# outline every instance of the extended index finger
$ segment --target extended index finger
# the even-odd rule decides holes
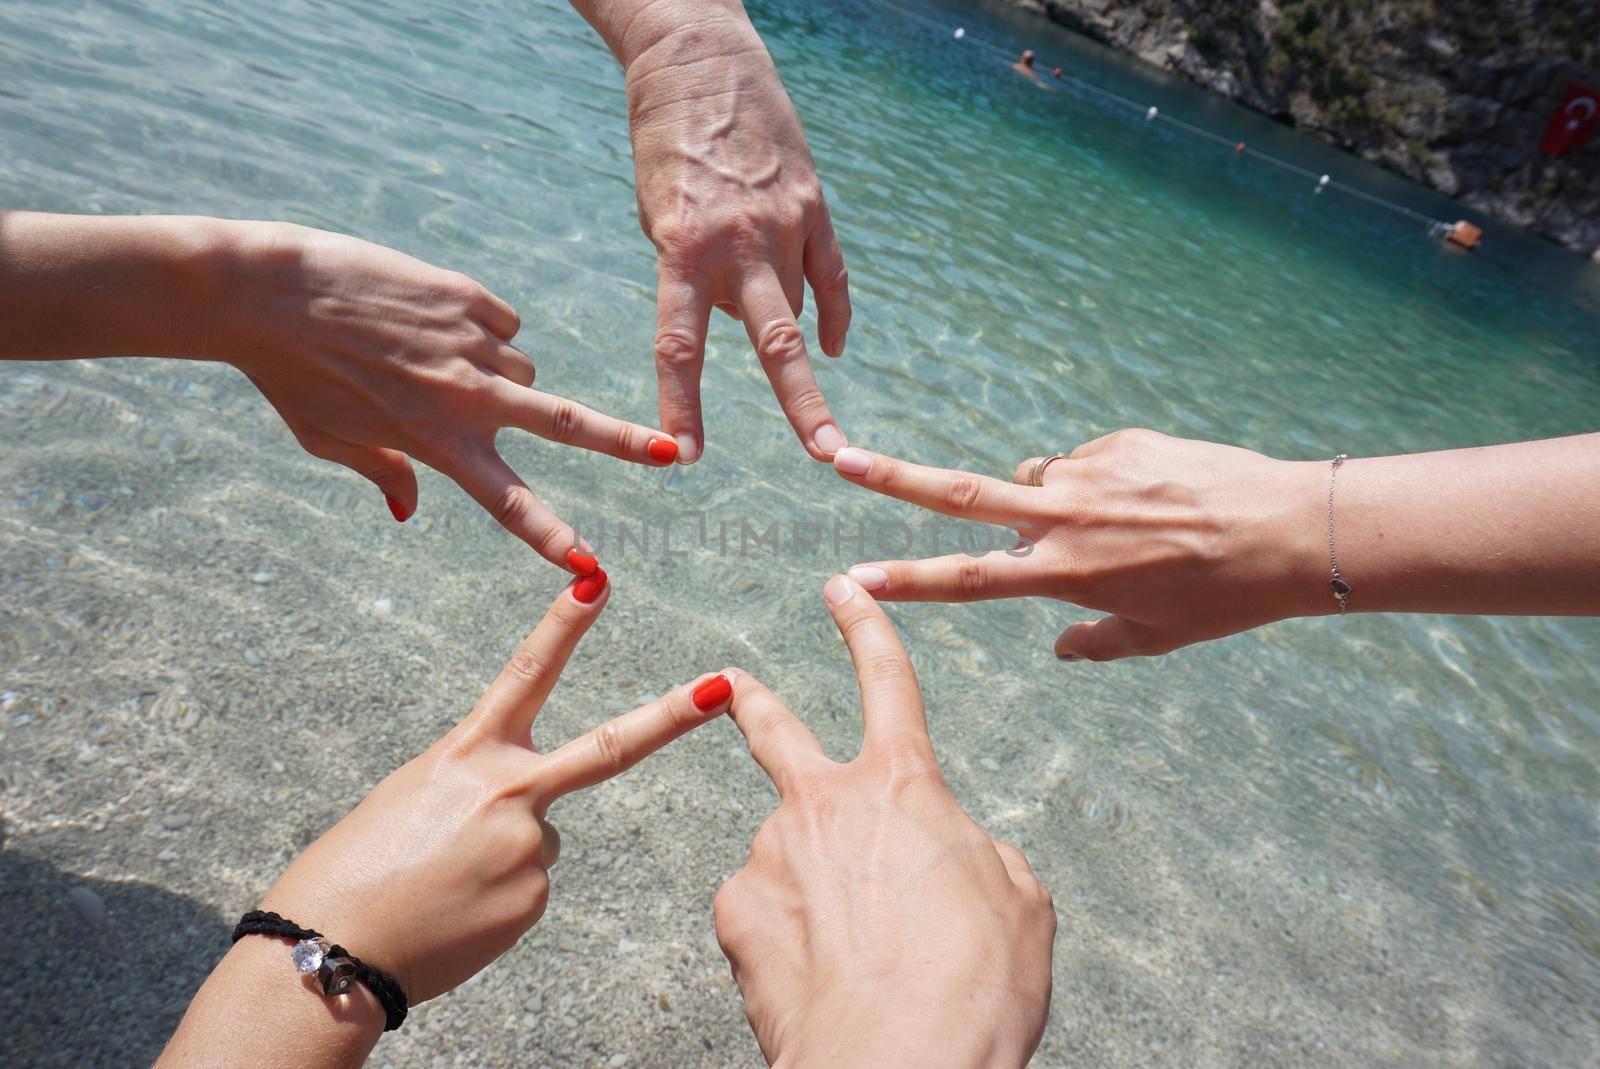
[[[602,610],[610,593],[604,571],[597,568],[593,576],[577,579],[559,594],[538,625],[523,641],[475,707],[465,723],[527,744],[534,720],[553,689],[576,646]]]
[[[823,589],[828,607],[849,649],[856,670],[861,696],[864,724],[864,751],[890,744],[909,745],[933,758],[920,689],[906,650],[880,606],[859,584],[845,575],[831,577]]]
[[[739,289],[738,304],[751,341],[778,400],[800,440],[815,459],[828,462],[846,442],[818,387],[803,337],[781,283],[773,270],[762,268],[747,277]]]
[[[492,446],[474,447],[464,457],[432,465],[452,479],[471,496],[506,530],[523,541],[551,563],[570,571],[577,570],[568,558],[578,543],[573,527],[559,519],[504,461]]]
[[[1011,526],[1020,520],[1040,517],[1047,502],[1035,489],[980,475],[913,464],[857,448],[845,448],[834,457],[834,469],[845,479],[880,493],[950,516],[987,523]]]
[[[781,798],[786,796],[798,778],[808,772],[830,764],[816,736],[764,685],[747,673],[731,671],[726,673],[732,682],[733,698],[728,714],[745,738],[752,756],[773,782]]]
[[[501,407],[501,414],[506,424],[562,444],[575,446],[641,464],[660,466],[672,463],[678,457],[678,446],[673,438],[663,433],[604,414],[562,397],[504,381],[491,386]]]
[[[728,706],[732,689],[725,676],[709,675],[676,689],[647,704],[602,724],[541,758],[536,795],[540,813],[557,798],[617,776],[672,741],[721,714]]]

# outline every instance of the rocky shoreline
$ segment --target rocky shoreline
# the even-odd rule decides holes
[[[1600,83],[1600,6],[1533,0],[1480,0],[1436,6],[1424,0],[1389,0],[1367,5],[1321,0],[1282,4],[1239,0],[1203,5],[1166,0],[1013,0],[1061,25],[1183,76],[1194,83],[1457,199],[1464,204],[1600,261],[1600,136],[1559,158],[1539,154],[1539,139],[1570,81]]]

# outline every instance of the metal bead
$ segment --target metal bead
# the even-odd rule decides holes
[[[1330,585],[1335,595],[1341,598],[1348,596],[1351,591],[1351,586],[1341,578],[1335,578],[1330,581]]]
[[[324,995],[329,996],[341,995],[347,991],[355,980],[355,964],[348,957],[327,957],[322,962],[316,972],[316,978]]]

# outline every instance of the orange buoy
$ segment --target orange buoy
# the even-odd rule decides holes
[[[1246,149],[1246,143],[1241,141],[1234,146],[1234,152],[1242,154]]]
[[[1446,240],[1465,249],[1475,248],[1481,240],[1482,236],[1481,228],[1464,220],[1455,222],[1446,232],[1445,236]]]
[[[1058,79],[1062,77],[1062,69],[1059,67],[1054,67],[1052,71],[1053,76]]]

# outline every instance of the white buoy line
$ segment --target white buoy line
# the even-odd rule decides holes
[[[1050,67],[1036,60],[1036,67],[1053,78],[1143,113],[1147,122],[1166,122],[1196,136],[1231,148],[1236,154],[1250,156],[1314,181],[1312,194],[1321,194],[1331,189],[1405,216],[1423,225],[1431,235],[1456,233],[1466,224],[1434,219],[1404,206],[1384,199],[1344,183],[1332,180],[1329,174],[1318,174],[1284,160],[1163,113],[1154,105],[1145,105],[1064,71],[1061,67]],[[911,10],[889,0],[871,0],[876,4],[943,32],[948,30],[947,26],[917,11]],[[1011,51],[979,38],[970,38],[965,27],[955,27],[952,34],[954,41],[965,41],[1010,60],[1016,59]]]

